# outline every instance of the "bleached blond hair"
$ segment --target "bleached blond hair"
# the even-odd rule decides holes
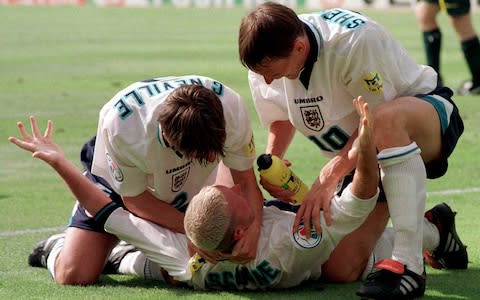
[[[229,251],[234,243],[233,234],[234,225],[232,219],[232,215],[228,208],[228,203],[223,193],[217,188],[212,186],[208,186],[201,189],[199,193],[192,198],[185,213],[184,224],[185,231],[187,236],[194,245],[202,250],[209,251]]]

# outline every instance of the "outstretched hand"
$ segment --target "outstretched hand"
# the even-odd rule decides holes
[[[372,146],[373,130],[373,119],[370,114],[368,104],[364,101],[362,96],[353,99],[353,104],[357,112],[360,117],[358,132],[358,137],[354,142],[348,154],[349,158],[354,158],[357,154],[357,153],[363,149],[367,149]]]
[[[58,145],[54,144],[52,140],[53,122],[48,120],[46,129],[43,135],[41,134],[37,124],[37,120],[34,116],[30,116],[31,134],[28,133],[25,126],[21,121],[16,124],[20,134],[21,139],[11,136],[8,139],[10,142],[27,151],[32,152],[32,157],[40,159],[51,165],[55,164],[59,158],[63,157],[63,153],[61,149]]]

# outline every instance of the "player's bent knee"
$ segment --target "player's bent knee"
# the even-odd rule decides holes
[[[391,105],[380,105],[375,109],[374,116],[374,124],[381,124],[381,126],[376,126],[374,131],[375,135],[375,142],[377,146],[381,148],[383,144],[387,145],[400,139],[404,139],[406,135],[405,125],[406,119],[401,109],[398,108],[399,105],[393,104]]]
[[[98,279],[100,276],[101,270],[97,272],[96,268],[91,268],[75,266],[57,265],[55,268],[55,283],[62,285],[89,285],[97,283]]]
[[[60,268],[55,271],[55,282],[60,285],[91,285],[97,282],[100,275],[99,273],[91,272],[86,271],[78,268],[70,267]]]
[[[394,124],[395,120],[397,120],[399,115],[399,112],[397,108],[397,105],[391,102],[387,102],[382,104],[381,104],[376,107],[373,114],[374,120],[374,124],[381,124],[381,126],[376,126],[376,130],[381,128],[386,125],[390,124]],[[377,123],[377,121],[379,122],[381,123]]]

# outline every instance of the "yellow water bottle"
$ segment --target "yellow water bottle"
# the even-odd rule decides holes
[[[295,193],[291,199],[293,205],[300,205],[302,202],[309,189],[305,183],[297,176],[294,173],[279,157],[269,154],[261,154],[257,159],[258,170],[261,176],[270,183],[291,191]]]

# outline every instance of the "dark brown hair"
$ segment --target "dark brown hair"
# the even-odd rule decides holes
[[[254,70],[259,66],[265,58],[283,58],[288,56],[293,49],[294,43],[296,38],[305,34],[304,25],[293,10],[283,5],[271,2],[267,2],[260,5],[242,19],[239,31],[239,37],[238,41],[239,49],[239,55],[241,63],[249,69]]]
[[[173,147],[187,157],[198,160],[202,164],[206,164],[213,151],[218,156],[225,156],[224,146],[226,138],[225,122],[222,104],[217,95],[209,89],[200,85],[192,84],[190,85],[182,85],[169,94],[162,106],[158,119],[163,131],[172,147]]]

